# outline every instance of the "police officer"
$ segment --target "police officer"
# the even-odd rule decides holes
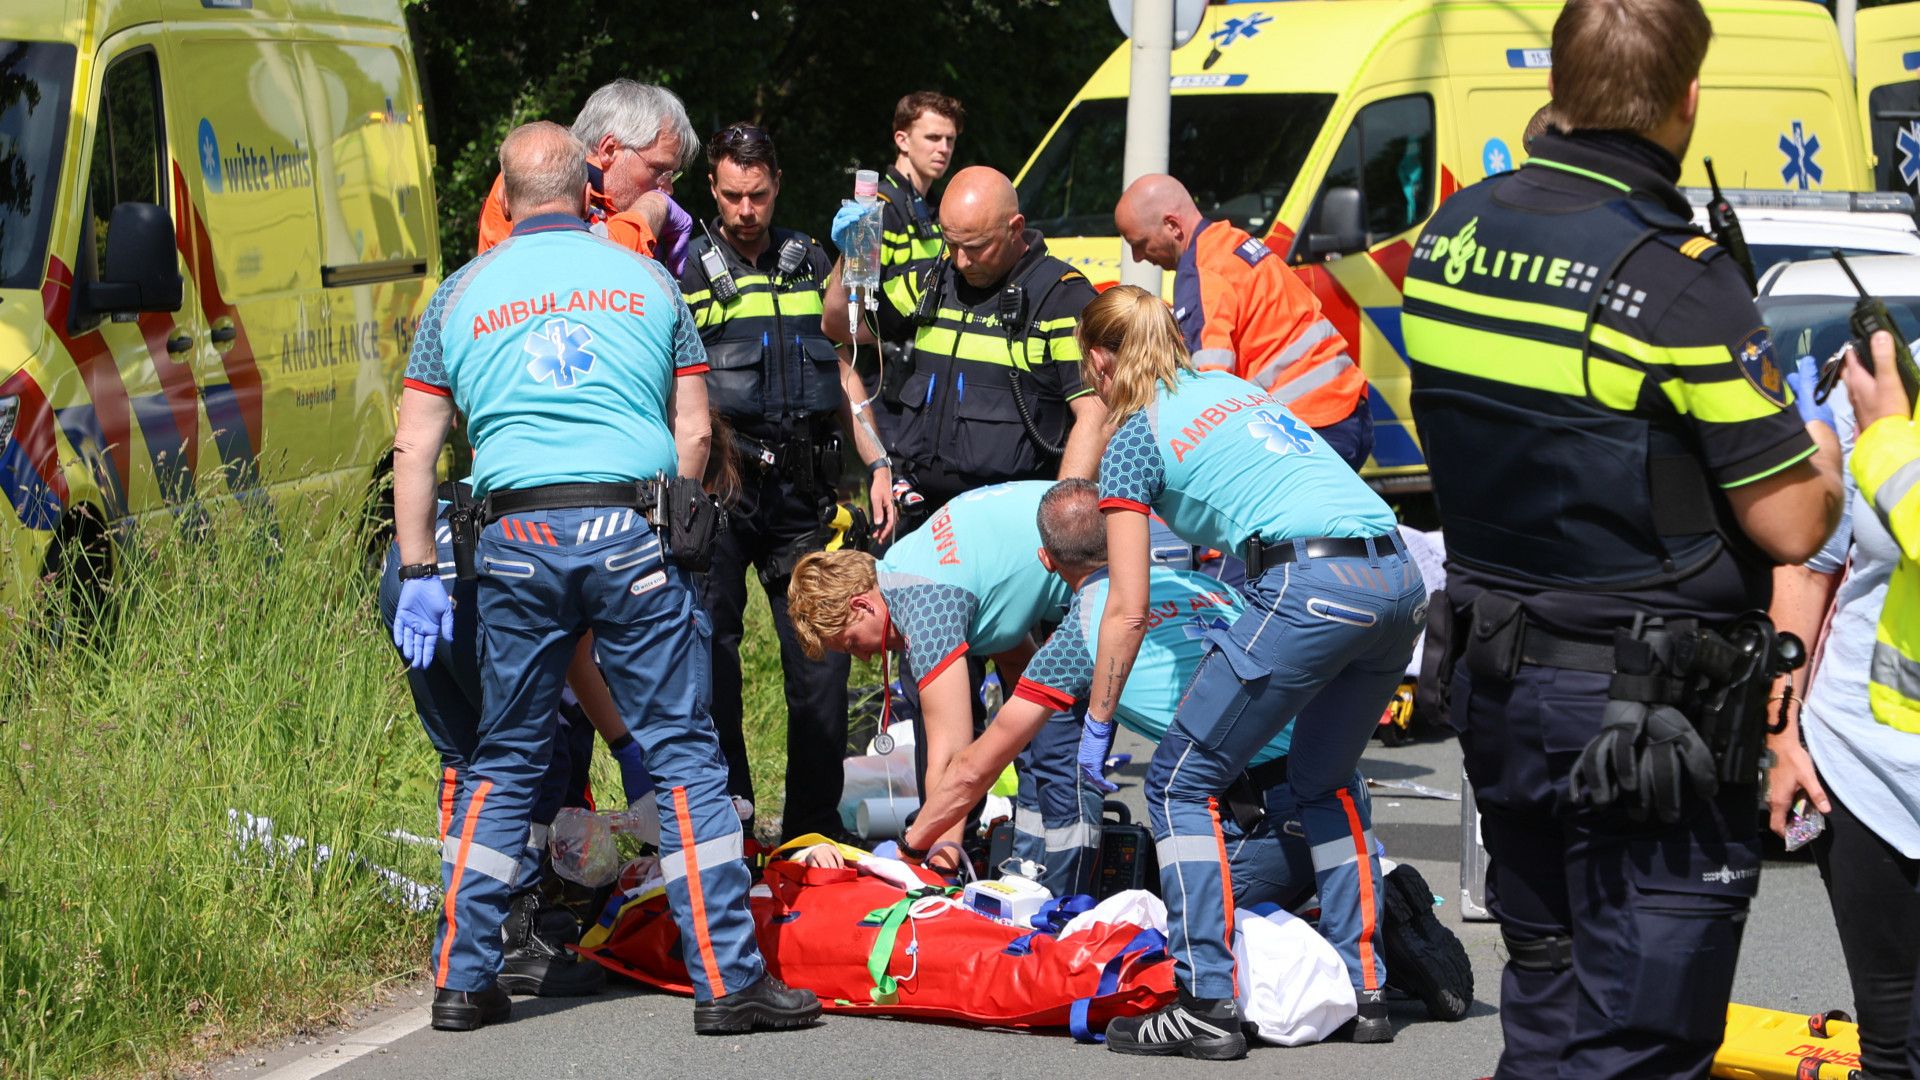
[[[941,209],[949,254],[902,288],[884,291],[877,318],[881,339],[913,341],[913,370],[902,384],[902,427],[892,451],[904,461],[929,513],[961,492],[992,483],[1069,475],[1092,478],[1104,440],[1105,407],[1080,381],[1074,333],[1079,312],[1096,294],[1083,275],[1049,253],[1039,232],[1026,227],[1011,180],[993,169],[975,166],[961,171],[948,186]],[[829,335],[847,335],[847,288],[837,272],[827,290],[825,327]],[[847,217],[836,217],[836,245],[843,245]]]
[[[892,479],[888,459],[870,419],[858,378],[821,331],[822,292],[832,264],[817,242],[771,223],[782,178],[774,143],[760,127],[738,122],[717,132],[706,145],[710,185],[720,216],[695,242],[680,283],[706,348],[708,401],[733,427],[744,487],[715,551],[702,597],[714,624],[714,721],[728,758],[731,793],[751,799],[753,789],[743,733],[739,651],[747,596],[744,577],[749,563],[758,569],[781,645],[787,708],[787,782],[783,826],[786,836],[837,831],[841,768],[847,737],[847,658],[810,659],[796,645],[787,614],[785,589],[795,561],[824,545],[824,516],[833,509],[841,455],[835,428],[843,424],[867,470],[876,539],[883,542],[892,534]]]
[[[964,109],[958,100],[935,91],[922,90],[903,96],[895,106],[891,136],[897,153],[893,163],[882,174],[876,195],[882,204],[881,288],[906,291],[946,252],[936,205],[931,199],[933,184],[946,174],[965,120]],[[900,387],[912,369],[911,340],[889,340],[880,344],[880,365],[869,382],[883,436],[891,437],[898,429],[901,410]]]
[[[657,258],[677,272],[683,261],[694,221],[672,198],[674,182],[698,151],[697,139],[683,103],[670,89],[618,78],[595,91],[577,115],[571,133],[586,146],[590,187],[589,218],[595,231],[630,249]],[[497,177],[482,206],[478,250],[483,253],[509,236],[512,227],[501,178]]]
[[[1710,26],[1698,0],[1570,0],[1552,30],[1553,130],[1537,136],[1525,167],[1465,189],[1443,203],[1416,246],[1406,281],[1405,340],[1412,363],[1413,401],[1448,545],[1448,579],[1465,654],[1454,670],[1450,697],[1491,863],[1487,893],[1510,956],[1501,983],[1502,1078],[1704,1077],[1721,1038],[1745,913],[1760,872],[1756,822],[1759,734],[1769,673],[1730,677],[1691,666],[1736,636],[1764,642],[1767,627],[1735,617],[1768,604],[1771,565],[1810,558],[1831,530],[1840,511],[1836,448],[1829,430],[1795,415],[1769,338],[1734,260],[1689,224],[1690,207],[1675,185],[1694,124]],[[1713,692],[1695,697],[1681,679]]]
[[[1184,185],[1169,175],[1149,174],[1130,185],[1115,208],[1114,221],[1134,258],[1174,272],[1174,311],[1197,370],[1224,370],[1267,390],[1326,441],[1352,467],[1359,470],[1372,452],[1373,426],[1365,375],[1355,364],[1343,339],[1306,283],[1267,245],[1228,221],[1210,221],[1202,215]]]
[[[433,546],[433,472],[456,407],[464,414],[475,450],[474,490],[483,510],[476,559],[484,673],[484,714],[472,762],[473,784],[454,809],[447,834],[459,840],[445,871],[445,918],[435,946],[435,1026],[466,1029],[507,1018],[508,1001],[497,980],[507,894],[528,838],[530,802],[551,752],[553,709],[579,637],[591,627],[610,689],[657,782],[663,874],[695,989],[695,1031],[715,1034],[810,1023],[820,1008],[813,994],[789,989],[765,972],[745,899],[750,880],[707,706],[709,629],[682,564],[696,564],[705,497],[666,477],[701,475],[708,441],[704,351],[675,283],[660,265],[586,231],[585,147],[559,126],[543,122],[518,127],[500,146],[513,236],[449,276],[430,301],[409,361],[395,446],[395,523],[403,560],[393,636],[412,665],[425,668],[453,622]],[[669,551],[654,521],[681,537]]]

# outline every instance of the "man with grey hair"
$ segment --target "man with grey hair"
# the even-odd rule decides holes
[[[570,662],[589,628],[608,688],[656,783],[662,875],[694,987],[696,1032],[726,1034],[810,1024],[820,1011],[813,993],[788,988],[765,970],[747,905],[750,876],[708,702],[708,637],[687,567],[698,563],[698,543],[666,543],[673,529],[698,532],[700,502],[671,475],[697,482],[706,464],[709,437],[704,346],[676,283],[660,264],[587,230],[586,146],[558,124],[538,122],[515,129],[500,146],[504,189],[515,225],[508,238],[448,276],[430,300],[409,357],[395,443],[395,522],[402,563],[392,636],[410,666],[425,668],[453,624],[434,545],[435,466],[456,410],[464,416],[475,454],[471,483],[480,511],[472,553],[483,656],[483,717],[470,769],[449,818],[443,855],[444,915],[435,951],[434,1027],[466,1031],[508,1018],[510,1003],[500,985],[502,924],[529,834],[532,797],[553,749],[553,716]]]
[[[691,217],[671,198],[675,179],[699,152],[699,143],[682,101],[670,89],[618,78],[594,91],[578,114],[570,132],[582,144],[590,194],[588,218],[594,230],[627,248],[657,258],[677,274],[684,268],[684,258],[693,223]],[[478,250],[484,252],[507,237],[513,224],[501,182],[497,179],[482,208]]]

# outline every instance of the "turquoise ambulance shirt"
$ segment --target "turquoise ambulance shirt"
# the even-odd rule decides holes
[[[1162,739],[1209,646],[1205,636],[1209,630],[1223,630],[1243,614],[1246,602],[1231,586],[1203,573],[1156,565],[1151,568],[1146,632],[1116,709],[1116,719],[1126,727],[1158,743]],[[1015,691],[1014,695],[1063,712],[1090,695],[1101,622],[1109,595],[1109,577],[1104,569],[1088,577],[1074,595],[1066,619],[1034,656]],[[1252,758],[1255,765],[1286,755],[1291,741],[1290,723]]]
[[[921,688],[959,657],[970,651],[990,656],[1016,646],[1039,622],[1061,618],[1072,596],[1065,582],[1039,563],[1038,505],[1053,481],[1019,481],[982,488],[954,498],[919,529],[897,541],[877,563],[878,583],[893,623],[906,639],[906,666]]]
[[[586,224],[568,215],[541,215],[519,223],[509,238],[450,274],[433,295],[413,343],[404,384],[414,389],[450,396],[465,418],[474,452],[473,486],[477,494],[571,482],[624,482],[678,471],[677,452],[669,424],[669,400],[674,378],[706,371],[705,350],[677,284],[660,264],[589,232]]]
[[[1099,481],[1102,505],[1156,513],[1188,542],[1244,555],[1249,539],[1345,538],[1383,535],[1397,526],[1391,510],[1322,439],[1267,392],[1225,372],[1181,373],[1172,392],[1161,385],[1156,402],[1124,420],[1103,454]]]

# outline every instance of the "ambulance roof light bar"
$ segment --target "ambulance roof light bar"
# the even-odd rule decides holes
[[[1736,209],[1794,209],[1860,213],[1881,212],[1914,213],[1915,201],[1912,195],[1902,192],[1845,192],[1839,191],[1811,192],[1749,189],[1733,189],[1722,192]],[[1680,189],[1692,205],[1698,207],[1707,205],[1714,195],[1709,188],[1687,187]]]

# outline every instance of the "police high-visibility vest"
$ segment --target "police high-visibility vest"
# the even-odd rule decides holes
[[[1920,496],[1915,489],[1920,480],[1920,432],[1911,421],[1891,416],[1878,421],[1859,434],[1850,463],[1857,484],[1900,547],[1902,554],[1890,581],[1877,630],[1871,668],[1870,699],[1875,719],[1903,731],[1920,733]]]
[[[903,277],[914,277],[922,274],[947,251],[943,234],[935,213],[926,200],[896,168],[890,166],[883,175],[876,193],[883,206],[883,222],[881,260],[883,287]]]
[[[842,400],[837,351],[822,329],[824,282],[830,263],[815,241],[790,229],[772,228],[766,252],[755,264],[748,264],[730,245],[699,236],[693,242],[680,284],[707,352],[709,404],[731,420],[745,423],[758,435],[767,431],[760,423],[819,416],[836,412]],[[730,301],[719,301],[705,273],[701,257],[710,245],[718,250],[738,292]],[[794,272],[784,276],[772,268],[783,244],[791,238],[806,245],[807,256]]]

